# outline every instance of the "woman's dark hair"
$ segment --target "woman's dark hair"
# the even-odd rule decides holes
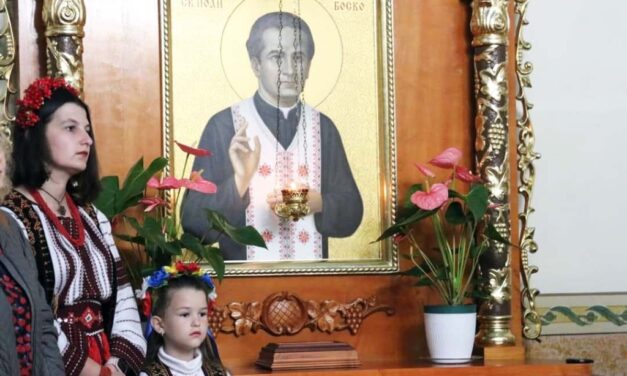
[[[153,293],[153,302],[152,315],[163,317],[167,308],[171,301],[173,293],[179,290],[187,288],[203,292],[207,297],[210,292],[206,283],[199,278],[187,275],[174,278],[168,280],[168,285],[157,289]],[[202,354],[203,366],[212,370],[223,370],[224,368],[217,356],[217,349],[215,349],[209,337],[207,337],[199,349]],[[147,346],[146,365],[158,360],[158,350],[164,343],[163,336],[153,330],[147,340],[148,344]]]
[[[23,185],[28,188],[40,188],[49,177],[49,172],[45,164],[51,160],[50,149],[46,140],[46,129],[54,113],[62,106],[68,103],[73,103],[84,109],[91,126],[91,120],[89,108],[81,99],[64,88],[56,88],[49,98],[44,100],[44,103],[38,111],[39,121],[31,127],[14,126],[13,131],[13,149],[12,156],[14,163],[12,178],[14,186]],[[79,205],[84,205],[94,200],[100,191],[99,171],[93,129],[88,132],[93,141],[88,157],[86,169],[73,177],[68,182],[66,190]]]

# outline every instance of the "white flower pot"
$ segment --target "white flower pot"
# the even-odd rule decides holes
[[[432,361],[439,363],[463,363],[471,360],[475,334],[476,320],[476,305],[433,305],[429,306],[424,306],[424,316],[426,337],[430,355]]]

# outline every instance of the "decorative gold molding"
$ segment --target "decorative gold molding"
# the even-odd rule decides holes
[[[542,329],[541,318],[537,311],[535,299],[539,292],[537,289],[532,288],[530,283],[531,275],[538,271],[538,267],[529,265],[529,254],[537,252],[538,246],[534,239],[535,228],[528,226],[528,218],[534,210],[530,205],[535,181],[535,170],[534,161],[540,158],[539,154],[534,151],[535,139],[534,131],[530,119],[530,111],[533,106],[528,100],[525,94],[525,88],[531,87],[530,75],[534,66],[529,62],[524,60],[523,53],[531,49],[531,44],[524,39],[523,29],[528,23],[525,17],[529,0],[515,0],[515,11],[517,16],[516,29],[516,75],[518,85],[516,99],[520,104],[521,111],[517,118],[517,125],[519,132],[519,138],[517,150],[518,156],[519,186],[518,191],[523,199],[523,209],[519,214],[521,226],[519,245],[521,253],[521,274],[523,285],[521,293],[521,298],[523,309],[523,335],[528,339],[536,339],[540,336]]]
[[[476,136],[475,145],[478,169],[490,192],[490,202],[495,207],[489,211],[490,221],[505,239],[509,239],[511,234],[509,198],[508,101],[507,68],[508,64],[507,51],[509,23],[507,0],[473,0],[472,5],[472,16],[470,26],[473,34],[476,112],[475,118]],[[481,259],[479,267],[479,279],[481,288],[486,298],[480,306],[478,315],[480,327],[476,340],[480,346],[515,345],[515,339],[511,331],[511,280],[509,246],[492,240],[488,249]]]
[[[15,112],[15,102],[17,94],[16,83],[16,76],[13,75],[16,59],[16,48],[15,37],[12,25],[12,13],[15,9],[15,1],[0,0],[0,104],[0,132],[4,133],[6,136],[10,136],[10,123],[14,120]]]
[[[395,313],[393,308],[383,305],[377,305],[375,297],[360,298],[345,304],[330,300],[319,302],[312,300],[303,300],[294,294],[285,291],[272,294],[262,302],[257,301],[247,302],[232,302],[224,306],[214,307],[209,318],[210,326],[214,334],[225,333],[240,336],[250,333],[255,333],[260,329],[276,336],[296,334],[305,328],[330,333],[343,330],[349,330],[351,334],[355,335],[359,329],[364,319],[373,313],[383,311],[389,316]]]
[[[86,13],[83,0],[44,0],[42,15],[45,26],[47,66],[47,75],[57,77],[62,77],[82,93],[83,89],[83,64],[82,60],[84,28]]]

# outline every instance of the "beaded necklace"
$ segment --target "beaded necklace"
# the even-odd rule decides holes
[[[63,225],[60,221],[58,217],[54,214],[41,195],[38,190],[29,189],[29,192],[36,202],[44,212],[46,216],[53,224],[58,231],[76,247],[82,247],[85,242],[85,229],[79,212],[70,195],[66,193],[65,196],[67,205],[70,212],[70,215],[76,224],[77,228],[77,237],[73,237]]]

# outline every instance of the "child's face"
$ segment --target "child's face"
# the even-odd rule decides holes
[[[163,333],[165,351],[170,355],[182,360],[192,360],[195,350],[202,344],[206,337],[208,329],[207,306],[207,296],[203,291],[190,288],[182,288],[171,292],[170,302],[166,309],[163,317],[153,316],[153,325],[155,329]]]

